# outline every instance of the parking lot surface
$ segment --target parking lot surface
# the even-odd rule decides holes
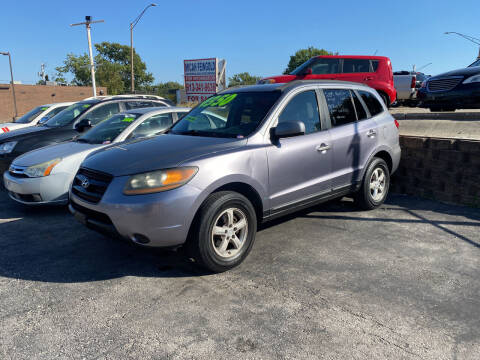
[[[348,199],[319,206],[264,226],[250,255],[240,267],[222,274],[205,274],[177,253],[137,248],[126,243],[106,238],[77,224],[64,208],[46,208],[28,209],[13,204],[2,190],[0,199],[0,359],[128,358],[191,359],[478,359],[480,349],[480,211],[401,196],[392,196],[380,209],[369,212],[357,211]]]

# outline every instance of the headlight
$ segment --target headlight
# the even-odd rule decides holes
[[[476,83],[480,82],[480,74],[476,75],[470,77],[463,81],[463,84]]]
[[[179,168],[175,168],[155,171],[134,175],[130,177],[124,189],[124,195],[130,195],[146,194],[160,192],[177,188],[185,184],[193,178],[198,171],[198,167],[183,167]]]
[[[7,154],[12,152],[17,143],[17,141],[9,141],[11,142],[7,142],[0,144],[0,154]]]
[[[39,164],[35,165],[29,167],[24,170],[24,174],[28,176],[33,178],[36,177],[42,177],[50,175],[50,174],[53,169],[61,160],[61,158],[59,158]]]

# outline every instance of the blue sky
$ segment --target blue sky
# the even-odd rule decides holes
[[[465,0],[454,2],[445,0],[401,1],[330,1],[311,0],[293,1],[273,0],[201,1],[187,0],[171,1],[155,0],[159,6],[149,9],[134,31],[134,45],[157,81],[183,81],[183,59],[214,57],[227,59],[227,76],[246,71],[259,76],[275,75],[283,71],[291,55],[298,49],[313,46],[345,54],[376,54],[390,57],[395,70],[410,69],[414,63],[418,67],[433,62],[424,71],[432,75],[471,64],[479,51],[477,46],[455,35],[444,35],[444,31],[456,31],[480,38],[479,18],[480,4],[477,0]],[[68,24],[83,21],[85,15],[90,15],[95,19],[104,19],[106,23],[94,25],[92,36],[94,42],[111,41],[129,45],[129,24],[149,2],[141,1],[81,0],[28,0],[18,1],[2,0],[0,6],[2,29],[0,33],[0,51],[12,52],[15,78],[26,83],[37,81],[41,62],[47,63],[47,73],[54,74],[54,68],[61,64],[67,53],[79,54],[87,51],[85,27],[72,27]],[[0,83],[9,80],[8,57],[0,57]]]

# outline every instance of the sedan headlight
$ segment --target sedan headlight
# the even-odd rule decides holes
[[[56,165],[63,159],[59,158],[39,164],[35,165],[29,167],[24,170],[24,174],[31,178],[48,176]]]
[[[473,76],[472,76],[463,81],[463,84],[476,83],[480,82],[480,74],[478,74]]]
[[[146,194],[160,192],[177,188],[185,184],[193,178],[198,171],[198,167],[182,167],[180,168],[176,168],[161,170],[139,174],[134,175],[130,177],[124,189],[124,195],[130,195]]]
[[[0,144],[0,154],[7,154],[12,152],[17,143],[17,141],[9,141],[11,142],[7,142]]]

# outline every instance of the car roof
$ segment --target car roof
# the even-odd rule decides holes
[[[219,93],[220,94],[234,93],[249,92],[267,92],[276,91],[285,92],[301,86],[310,85],[315,85],[324,86],[335,85],[346,86],[344,85],[352,86],[364,89],[371,89],[371,88],[361,83],[351,82],[347,81],[329,80],[296,80],[291,82],[283,83],[265,84],[234,87],[225,90]]]
[[[389,60],[389,58],[384,56],[380,56],[356,55],[318,55],[320,56],[315,56],[315,58],[329,58],[348,59],[364,59],[383,60]]]
[[[137,114],[142,115],[150,113],[159,112],[175,112],[188,111],[192,110],[190,108],[182,107],[149,107],[145,108],[142,108],[134,109],[123,112],[119,114]]]

